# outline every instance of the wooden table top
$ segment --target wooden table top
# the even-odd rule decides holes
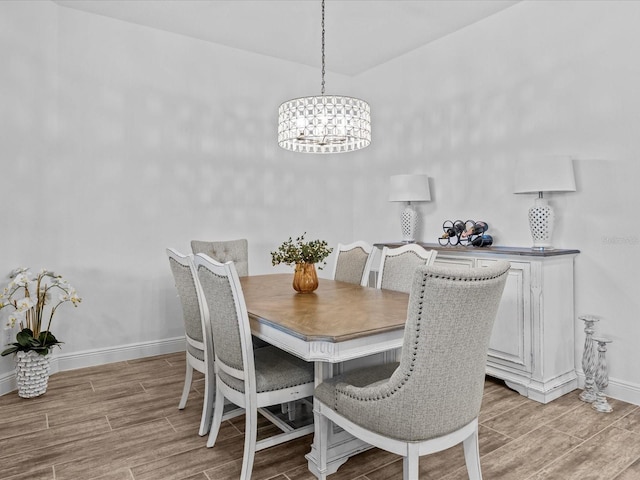
[[[387,290],[378,289],[319,278],[319,287],[315,292],[306,294],[297,293],[292,286],[293,274],[272,274],[240,278],[247,307],[251,321],[266,324],[306,341],[318,341],[339,342],[393,330],[404,328],[408,302],[408,294]]]

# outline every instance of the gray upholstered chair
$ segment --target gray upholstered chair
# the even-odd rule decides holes
[[[337,244],[334,269],[334,280],[367,286],[369,282],[369,274],[373,257],[373,247],[362,241],[359,241],[348,244]]]
[[[419,266],[424,265],[433,265],[437,252],[436,250],[427,250],[419,245],[411,243],[395,248],[383,247],[378,272],[376,287],[391,290],[409,293],[415,269]]]
[[[483,393],[487,353],[491,332],[508,273],[510,263],[499,260],[491,266],[466,270],[437,266],[420,266],[413,275],[401,358],[400,362],[352,371],[323,382],[315,389],[316,434],[320,435],[319,470],[326,470],[326,436],[331,422],[370,444],[404,457],[404,480],[418,480],[419,456],[440,451],[463,442],[466,465],[471,480],[481,480],[478,440],[478,419]]]
[[[239,276],[248,276],[248,239],[236,239],[238,240],[220,241],[207,241],[191,240],[191,246],[193,254],[203,253],[215,260],[222,263],[233,261]],[[254,336],[253,340],[254,348],[261,348],[270,344]],[[293,408],[290,402],[285,408]]]
[[[166,250],[176,287],[182,308],[186,343],[186,370],[184,386],[178,409],[185,409],[191,387],[194,369],[205,375],[204,390],[204,400],[199,431],[199,435],[205,435],[209,430],[212,414],[214,390],[214,361],[213,346],[207,324],[198,293],[199,285],[193,264],[193,255],[183,255],[170,247]]]
[[[207,241],[191,240],[192,254],[203,253],[217,261],[223,263],[229,261],[233,261],[239,276],[248,276],[248,243],[247,239],[236,239],[238,240],[220,241]]]
[[[216,395],[213,420],[207,446],[214,447],[222,419],[225,399],[245,409],[246,420],[244,454],[240,479],[250,480],[255,452],[313,432],[313,424],[294,428],[263,407],[281,404],[313,396],[314,382],[313,365],[272,346],[253,349],[248,315],[239,278],[232,262],[222,264],[202,253],[194,257],[195,266],[210,315],[210,321],[215,349],[216,381]],[[257,441],[257,415],[259,408],[261,414],[281,429],[283,433]]]

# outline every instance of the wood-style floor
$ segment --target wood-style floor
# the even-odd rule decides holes
[[[221,480],[238,478],[243,448],[243,416],[224,423],[216,447],[207,450],[205,438],[197,435],[202,398],[202,376],[198,377],[185,411],[177,410],[186,366],[183,354],[167,355],[53,374],[47,393],[41,397],[28,400],[20,399],[15,392],[0,397],[0,479],[23,480]],[[528,400],[495,381],[487,380],[480,420],[481,463],[485,480],[567,479],[640,480],[640,407],[611,399],[614,412],[600,415],[579,400],[577,391],[544,405]],[[311,480],[304,456],[309,450],[311,435],[295,441],[258,452],[252,479]],[[330,480],[377,480],[402,478],[402,461],[399,457],[373,449],[350,459]],[[461,446],[422,459],[420,465],[421,480],[458,480],[467,478]],[[272,428],[265,420],[262,435]]]

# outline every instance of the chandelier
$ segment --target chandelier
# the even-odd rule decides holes
[[[357,98],[335,95],[325,95],[325,0],[322,0],[322,70],[321,95],[292,99],[281,104],[278,111],[278,143],[282,148],[296,152],[311,153],[339,153],[357,150],[368,146],[371,141],[370,108],[367,102]]]

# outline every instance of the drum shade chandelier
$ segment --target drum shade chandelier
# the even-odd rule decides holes
[[[367,102],[357,98],[335,95],[325,95],[325,0],[322,0],[322,70],[321,95],[292,99],[281,104],[278,111],[279,116],[278,125],[278,143],[282,148],[296,152],[311,153],[338,153],[358,150],[368,146],[371,141],[370,108]]]

